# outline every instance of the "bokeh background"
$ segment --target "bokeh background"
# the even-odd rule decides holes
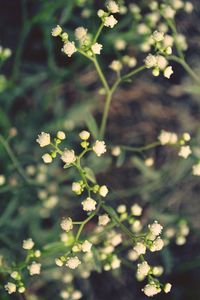
[[[2,143],[0,147],[0,173],[6,175],[6,184],[0,187],[0,254],[10,261],[21,259],[24,254],[20,244],[24,238],[31,236],[40,247],[59,239],[59,220],[66,212],[73,211],[75,216],[79,217],[78,203],[72,200],[70,185],[74,175],[70,172],[63,172],[58,163],[45,169],[41,160],[41,151],[35,141],[38,133],[42,131],[53,132],[63,130],[69,133],[67,144],[76,147],[78,140],[77,133],[91,122],[91,113],[99,122],[103,107],[103,98],[98,92],[100,84],[95,71],[88,61],[77,55],[70,59],[63,55],[60,51],[62,43],[51,36],[51,30],[56,24],[60,24],[71,34],[75,27],[84,26],[93,29],[97,27],[96,11],[104,1],[87,1],[81,6],[81,1],[57,0],[20,0],[0,1],[0,45],[12,49],[12,55],[0,71],[8,78],[7,88],[0,93],[0,135],[7,137],[17,130],[17,134],[10,139],[9,145],[24,171],[20,175],[18,161],[14,165]],[[159,218],[165,224],[177,225],[178,220],[182,218],[188,221],[190,232],[185,246],[178,246],[172,241],[171,245],[163,251],[162,257],[156,257],[165,267],[167,280],[173,284],[172,292],[167,295],[158,295],[155,299],[187,300],[200,299],[199,283],[200,269],[200,227],[199,178],[191,175],[192,161],[178,158],[176,150],[169,147],[158,147],[142,154],[128,154],[118,160],[109,156],[99,163],[92,161],[98,180],[102,183],[106,182],[113,192],[111,201],[114,206],[124,202],[128,206],[135,202],[140,203],[145,208],[144,220]],[[199,126],[200,88],[193,83],[180,65],[173,63],[174,73],[170,80],[160,77],[155,79],[149,71],[142,73],[130,83],[124,84],[116,93],[111,106],[106,138],[111,145],[121,145],[142,146],[156,140],[161,128],[179,133],[190,132],[196,152],[200,153],[200,130]],[[80,279],[76,281],[77,287],[85,293],[83,299],[92,300],[104,300],[114,298],[122,300],[136,299],[141,300],[146,298],[140,291],[143,285],[135,280],[134,270],[124,265],[120,274],[101,273],[94,272],[88,282]],[[145,56],[137,51],[137,39],[134,35],[134,22],[129,15],[120,17],[121,21],[116,29],[104,31],[100,40],[104,45],[103,58],[99,58],[111,82],[113,74],[107,68],[112,60],[121,55],[113,46],[115,40],[120,37],[126,40],[131,45],[125,50],[131,55],[136,55],[139,64]],[[189,47],[186,53],[187,60],[200,76],[200,2],[196,0],[193,4],[195,9],[191,15],[179,14],[177,18],[178,30],[186,36]],[[56,269],[47,260],[47,266],[42,278],[31,282],[29,293],[36,295],[32,299],[57,299],[61,285]],[[155,161],[154,167],[149,169],[144,163],[144,159],[152,156]],[[18,296],[9,296],[0,288],[0,299],[19,299]],[[35,181],[30,185],[23,177],[24,173]],[[90,12],[89,18],[82,18],[83,13],[88,8]],[[0,275],[1,287],[6,282],[4,276]],[[31,166],[35,166],[35,171],[31,173]],[[143,1],[133,1],[141,5]]]

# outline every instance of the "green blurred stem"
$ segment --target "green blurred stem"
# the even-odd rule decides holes
[[[0,135],[0,142],[6,151],[8,155],[13,163],[14,166],[18,172],[24,180],[26,182],[29,184],[31,183],[31,181],[27,176],[20,164],[7,141],[3,138],[4,137]]]
[[[176,25],[173,19],[166,19],[168,25],[172,31],[172,34],[174,39],[177,52],[180,58],[184,60],[184,54],[177,40],[177,36],[178,34],[177,30]]]
[[[96,43],[96,42],[98,38],[101,33],[102,30],[104,26],[104,25],[103,21],[98,29],[96,34],[93,40],[93,44]]]
[[[168,57],[168,59],[176,62],[180,64],[196,83],[200,84],[200,79],[199,77],[192,69],[187,63],[188,62],[184,61],[186,60],[179,57],[172,55]]]
[[[140,152],[148,150],[156,147],[162,144],[158,141],[155,142],[142,147],[138,147],[124,146],[123,145],[119,146],[121,148],[127,151],[134,152]]]
[[[106,79],[100,66],[95,56],[93,59],[93,61],[94,65],[98,74],[105,89],[107,94],[110,92],[110,88]]]

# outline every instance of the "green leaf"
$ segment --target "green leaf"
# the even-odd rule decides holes
[[[122,166],[125,160],[126,155],[125,151],[120,150],[122,151],[121,152],[119,156],[118,156],[116,161],[116,165],[118,168]]]
[[[91,181],[91,182],[95,184],[96,182],[96,178],[94,173],[93,170],[87,167],[85,167],[84,170],[86,174],[85,174],[87,179]]]
[[[94,139],[97,139],[99,135],[99,131],[98,126],[95,119],[91,113],[89,111],[86,115],[85,121],[88,128],[92,135]]]

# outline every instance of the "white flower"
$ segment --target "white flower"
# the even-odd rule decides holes
[[[89,132],[84,130],[85,131],[80,132],[80,134],[79,135],[82,140],[88,140],[90,136],[90,133]]]
[[[138,253],[137,252],[133,250],[129,250],[128,255],[128,259],[132,261],[136,261],[139,257]]]
[[[156,221],[154,221],[154,223],[150,225],[148,225],[148,227],[152,235],[157,236],[161,234],[163,227],[164,226],[162,226]]]
[[[99,55],[103,47],[102,44],[96,43],[92,45],[91,48],[94,54],[98,54]]]
[[[198,176],[200,176],[200,163],[198,163],[192,166],[192,171],[193,175]]]
[[[102,18],[105,14],[105,11],[101,9],[100,8],[97,12],[98,17]]]
[[[60,225],[61,227],[64,231],[68,232],[73,229],[73,223],[71,218],[69,217],[64,219],[63,219]]]
[[[57,134],[57,138],[61,140],[64,140],[66,137],[65,133],[62,131],[58,131]]]
[[[106,196],[108,193],[108,189],[106,185],[102,185],[104,186],[101,186],[99,190],[99,194],[103,197],[107,197]]]
[[[54,36],[55,37],[60,35],[62,31],[62,28],[58,25],[54,28],[53,28],[51,33],[53,37]]]
[[[157,61],[157,67],[162,70],[165,69],[168,63],[167,59],[163,56],[161,55],[159,55],[156,57]]]
[[[18,273],[20,272],[14,271],[10,274],[11,277],[16,280],[21,278],[20,274]]]
[[[154,162],[154,158],[150,157],[148,158],[146,158],[144,162],[147,167],[149,167],[153,166]]]
[[[159,237],[155,239],[150,247],[150,251],[152,252],[159,251],[164,247],[164,243],[162,239]]]
[[[73,300],[77,300],[81,299],[83,295],[82,294],[80,291],[76,290],[75,292],[74,290],[71,296],[71,299]]]
[[[50,134],[44,132],[40,132],[42,133],[38,135],[38,139],[36,139],[36,142],[39,143],[40,147],[44,147],[50,144]]]
[[[115,16],[112,15],[105,17],[104,26],[112,28],[119,22],[113,17]]]
[[[55,261],[56,265],[60,267],[62,267],[64,263],[63,262],[60,258],[56,258]]]
[[[189,133],[185,132],[184,134],[183,132],[183,137],[184,141],[190,141],[191,137]]]
[[[4,286],[5,288],[5,290],[9,293],[7,294],[11,294],[15,292],[16,292],[16,285],[14,283],[10,282],[9,282]]]
[[[72,42],[69,41],[65,43],[62,49],[63,52],[69,57],[71,57],[73,54],[74,53],[77,51],[75,45],[75,44],[76,43]]]
[[[88,31],[86,28],[82,27],[79,27],[75,29],[75,36],[77,40],[82,41],[86,38],[87,34],[87,30]]]
[[[147,68],[151,68],[157,65],[157,59],[155,55],[150,54],[149,53],[145,59],[145,64]]]
[[[152,283],[145,285],[145,286],[142,290],[146,296],[151,297],[161,292],[161,289],[159,288],[152,282]]]
[[[140,207],[137,203],[131,206],[131,212],[133,216],[141,216],[142,212],[142,210],[143,210],[141,206]]]
[[[186,242],[186,238],[183,236],[178,236],[176,239],[176,244],[180,246],[184,245]]]
[[[164,71],[164,76],[169,79],[174,72],[173,71],[171,66],[170,66],[166,67],[166,69]]]
[[[187,13],[191,13],[192,12],[194,8],[192,3],[188,1],[186,2],[185,3],[185,7],[184,8]]]
[[[184,5],[184,3],[180,0],[174,0],[172,1],[171,2],[171,3],[174,9],[176,10],[181,9]]]
[[[118,13],[119,12],[119,8],[118,4],[114,1],[113,0],[109,0],[106,5],[109,12],[114,13]]]
[[[106,226],[110,221],[110,219],[108,215],[106,214],[102,214],[104,215],[100,215],[98,218],[98,225],[102,226]]]
[[[23,241],[23,247],[22,245],[23,249],[27,250],[31,250],[34,246],[34,244],[35,244],[31,238],[28,239]]]
[[[111,238],[109,240],[112,246],[116,247],[118,245],[122,242],[122,236],[119,232],[119,234],[116,234]]]
[[[94,145],[93,147],[93,151],[95,152],[98,157],[105,153],[106,151],[106,146],[104,141],[101,141],[97,140]]]
[[[67,259],[66,266],[70,268],[71,269],[76,269],[81,263],[81,262],[77,256],[73,257],[71,257]]]
[[[33,263],[26,268],[28,269],[31,276],[35,275],[39,275],[40,273],[41,268],[41,264],[40,263],[32,262]]]
[[[140,232],[142,228],[142,225],[140,220],[135,220],[133,224],[132,223],[132,228],[133,232]]]
[[[97,202],[93,199],[89,197],[87,198],[83,201],[82,201],[81,205],[82,204],[84,212],[85,211],[92,211],[96,209],[96,206]]]
[[[115,255],[112,257],[111,266],[111,268],[114,269],[116,269],[120,267],[121,263],[120,259]]]
[[[118,156],[120,155],[121,151],[120,147],[118,146],[114,146],[116,147],[112,148],[112,155],[117,157]]]
[[[126,211],[126,205],[122,204],[117,207],[117,212],[121,214],[125,213]]]
[[[178,154],[179,156],[185,158],[183,159],[187,159],[187,158],[192,152],[190,146],[186,145],[188,146],[181,146],[180,150]]]
[[[40,250],[36,250],[34,253],[35,257],[37,257],[37,258],[41,256],[41,251]]]
[[[0,186],[5,184],[6,179],[4,175],[0,174]]]
[[[147,276],[150,270],[150,267],[146,261],[143,262],[137,265],[137,273],[142,276],[144,277]]]
[[[161,145],[172,144],[176,144],[178,140],[178,138],[176,134],[174,133],[163,130],[162,130],[159,136],[158,135],[159,142],[160,140]]]
[[[80,195],[82,191],[82,187],[80,183],[78,182],[73,182],[72,185],[72,191],[78,195]]]
[[[42,157],[42,158],[45,164],[46,163],[51,163],[52,161],[53,160],[51,155],[47,153],[45,153]]]
[[[159,42],[163,40],[164,38],[164,32],[160,32],[156,30],[156,31],[153,32],[152,37],[154,41]]]
[[[84,252],[90,252],[91,251],[92,243],[91,243],[87,240],[85,240],[81,246],[81,250]]]
[[[24,286],[20,286],[18,289],[19,294],[20,293],[24,293],[25,291],[25,287]]]
[[[117,39],[114,44],[115,48],[118,50],[124,50],[126,47],[126,41],[122,39]]]
[[[109,66],[109,68],[116,72],[120,72],[122,68],[123,67],[121,62],[118,60],[113,60]]]
[[[137,255],[145,254],[146,252],[146,247],[143,243],[139,242],[138,242],[133,249],[139,254]]]
[[[61,160],[67,164],[67,165],[71,165],[70,164],[75,162],[76,160],[76,158],[74,150],[70,150],[66,148],[65,148],[62,155],[61,156]]]
[[[166,283],[163,290],[164,290],[165,293],[169,293],[171,290],[172,285],[170,283]]]
[[[176,12],[171,6],[167,5],[163,8],[163,13],[166,19],[167,18],[173,19],[176,13]]]

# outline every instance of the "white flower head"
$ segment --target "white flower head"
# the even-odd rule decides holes
[[[118,22],[113,15],[111,15],[106,17],[105,16],[104,26],[108,27],[113,28]]]
[[[97,202],[93,199],[89,197],[88,197],[83,201],[82,202],[83,210],[86,211],[92,211],[96,209],[96,206]]]
[[[98,218],[98,225],[102,226],[106,226],[110,221],[110,219],[108,215],[109,214],[102,214],[104,215],[100,215]]]
[[[162,249],[164,246],[164,241],[159,237],[155,239],[150,247],[150,251],[153,252],[162,250]]]
[[[6,179],[4,175],[2,174],[0,174],[0,186],[4,185],[6,181]]]
[[[161,292],[161,289],[159,288],[152,282],[153,283],[150,283],[146,285],[145,286],[142,290],[146,296],[151,297],[152,297],[157,294]]]
[[[112,148],[112,155],[116,157],[120,155],[121,153],[121,148],[118,146],[116,146]]]
[[[62,49],[63,52],[69,57],[70,57],[77,51],[75,45],[75,43],[73,42],[67,41],[69,42],[64,43],[64,45]]]
[[[60,225],[63,230],[67,232],[68,232],[73,229],[73,223],[71,218],[69,217],[67,218],[66,218],[62,220]]]
[[[62,131],[58,131],[57,134],[57,138],[61,140],[64,140],[66,137],[65,133]]]
[[[192,12],[194,8],[193,4],[191,2],[187,1],[186,3],[185,1],[185,7],[184,8],[187,13],[192,13]]]
[[[77,40],[82,41],[86,38],[88,29],[83,27],[79,27],[75,29],[75,36]]]
[[[44,147],[50,144],[50,134],[43,132],[40,133],[42,134],[39,134],[37,139],[36,140],[37,143],[39,143],[40,147]]]
[[[137,265],[137,273],[142,276],[144,277],[147,276],[150,270],[150,267],[146,261],[143,262]]]
[[[97,140],[94,145],[93,147],[93,151],[95,152],[98,157],[105,153],[106,151],[106,146],[104,141],[101,141]]]
[[[73,257],[70,257],[67,259],[66,266],[70,268],[71,269],[76,269],[81,263],[81,262],[77,256]]]
[[[200,176],[200,163],[196,163],[198,164],[193,165],[192,170],[193,175],[198,176]]]
[[[140,242],[138,242],[134,247],[133,249],[139,254],[137,255],[145,254],[146,252],[146,248],[145,244],[144,244]]]
[[[58,24],[57,26],[53,28],[51,33],[53,37],[54,36],[55,37],[60,35],[62,31],[62,29]]]
[[[153,32],[152,37],[154,41],[158,42],[163,41],[164,37],[164,32],[160,32],[156,30],[156,31]]]
[[[152,235],[157,236],[161,234],[163,227],[162,225],[161,225],[156,221],[153,222],[155,223],[148,225],[149,230]]]
[[[70,150],[66,148],[65,148],[62,155],[61,156],[61,160],[67,164],[65,165],[70,165],[70,164],[75,162],[76,160],[76,158],[74,150]]]
[[[108,2],[107,0],[106,6],[109,12],[112,13],[118,13],[119,12],[119,8],[118,4],[114,1],[113,0],[109,0]]]
[[[31,265],[30,265],[27,267],[31,276],[35,275],[39,275],[41,270],[41,265],[40,263],[32,262]]]
[[[63,262],[60,258],[56,258],[55,260],[55,264],[60,267],[62,267],[64,263]]]
[[[192,152],[190,146],[186,145],[188,146],[181,146],[180,150],[178,154],[179,156],[185,158],[183,159],[187,159],[187,158]]]
[[[14,283],[10,282],[9,282],[4,286],[5,288],[5,290],[9,293],[7,294],[11,294],[15,292],[16,292],[16,285]]]
[[[116,72],[120,72],[123,66],[121,62],[118,60],[113,60],[109,66],[109,68]]]
[[[84,252],[90,252],[91,251],[92,243],[87,240],[85,240],[81,246],[81,250]]]
[[[108,189],[106,185],[102,185],[104,186],[101,186],[99,190],[99,194],[103,197],[107,197],[106,196],[108,193]]]
[[[172,66],[167,66],[166,69],[165,69],[163,74],[165,75],[163,76],[169,79],[174,72],[173,71]]]
[[[34,246],[34,244],[35,244],[31,238],[28,239],[23,241],[23,247],[22,245],[23,249],[27,250],[31,250]]]
[[[169,293],[171,290],[172,285],[170,283],[166,283],[163,290],[164,290],[165,293]]]
[[[81,184],[78,182],[73,182],[72,185],[72,191],[78,195],[80,195],[81,194],[83,189],[82,188]]]
[[[159,142],[160,140],[161,145],[172,144],[176,144],[178,140],[178,138],[176,134],[172,132],[167,132],[169,131],[162,130],[159,136],[158,135]]]
[[[84,130],[80,132],[79,137],[83,140],[88,140],[90,136],[90,133],[88,131]]]
[[[45,164],[46,162],[47,164],[52,162],[52,160],[53,160],[51,155],[49,153],[45,153],[42,157],[42,158]]]
[[[151,68],[156,66],[157,64],[157,59],[155,55],[150,54],[149,53],[145,59],[145,64],[147,68]]]
[[[131,212],[133,216],[141,216],[142,212],[142,210],[143,210],[141,206],[136,203],[135,204],[131,206]]]
[[[166,58],[164,56],[160,55],[159,55],[156,57],[157,61],[157,66],[160,70],[164,70],[167,66],[168,62]]]
[[[96,43],[91,46],[92,52],[95,54],[100,55],[100,53],[103,47],[102,44],[100,44],[96,42]]]

